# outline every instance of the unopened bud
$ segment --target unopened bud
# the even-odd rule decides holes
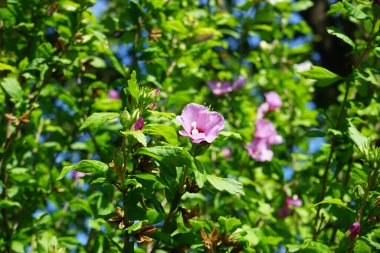
[[[137,109],[133,111],[132,114],[131,118],[131,122],[137,122],[137,121],[140,117],[140,111]]]
[[[357,236],[358,236],[360,232],[361,226],[359,221],[357,221],[351,225],[348,231],[348,232],[350,236],[351,240],[355,240]]]
[[[141,118],[139,118],[133,127],[133,130],[141,130],[143,128],[144,124],[144,120],[141,116]]]
[[[130,113],[126,110],[125,110],[121,113],[120,120],[120,121],[123,127],[125,128],[129,128],[129,127],[131,123],[131,118]]]

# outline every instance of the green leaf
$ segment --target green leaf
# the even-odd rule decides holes
[[[303,11],[308,9],[313,6],[313,1],[307,0],[303,1],[297,1],[291,4],[292,9],[295,11]]]
[[[17,103],[22,101],[22,90],[20,85],[16,78],[12,77],[7,77],[9,78],[4,78],[0,83],[1,86],[4,90],[10,97],[13,102]]]
[[[182,148],[183,147],[169,146],[155,146],[157,147],[142,148],[137,151],[137,154],[143,155],[147,155],[159,161],[160,162],[164,162],[173,165],[177,166],[181,166],[186,165],[190,167],[195,167],[193,158],[186,149]]]
[[[207,181],[214,187],[218,190],[221,191],[226,191],[230,193],[231,194],[239,194],[244,195],[242,183],[237,181],[233,179],[227,178],[222,178],[212,175],[207,175]]]
[[[355,44],[353,40],[346,35],[339,31],[335,28],[333,27],[329,27],[331,28],[327,28],[327,32],[330,34],[335,36],[339,38],[348,44],[353,48],[355,48]]]
[[[303,244],[299,245],[287,245],[289,252],[308,253],[331,253],[331,251],[328,246],[324,245],[324,244],[307,239],[308,240],[305,240]]]
[[[342,136],[342,131],[331,128],[328,128],[326,132],[329,134],[331,134],[335,136]]]
[[[0,62],[0,71],[8,70],[12,72],[15,72],[16,69],[13,67],[7,64],[3,63]]]
[[[349,121],[349,126],[348,130],[350,139],[352,140],[359,149],[362,152],[369,149],[370,148],[371,140],[370,138],[366,137],[358,131],[354,125]]]
[[[143,221],[136,222],[136,223],[129,227],[124,230],[129,232],[127,233],[131,233],[140,229],[143,227],[143,224],[147,224],[148,221],[147,220],[143,220]]]
[[[80,128],[80,130],[82,130],[89,127],[96,129],[101,125],[107,121],[110,120],[114,119],[119,117],[119,113],[105,112],[103,113],[95,113],[93,114],[89,117],[86,120],[82,125]]]
[[[102,162],[94,160],[83,160],[78,163],[79,164],[68,166],[63,167],[63,168],[60,174],[57,179],[58,180],[62,179],[69,171],[76,170],[80,172],[86,173],[97,172],[104,172],[108,170],[108,165]]]
[[[99,177],[101,178],[97,178],[91,182],[91,184],[95,184],[100,183],[101,184],[105,182],[106,182],[107,179],[103,177]]]
[[[133,71],[131,75],[130,81],[129,79],[128,82],[128,88],[129,94],[136,100],[134,101],[138,101],[139,97],[139,88],[137,82],[136,75],[136,71]]]
[[[177,145],[178,141],[177,133],[173,127],[162,124],[149,124],[144,127],[144,132],[145,132],[149,135],[154,135],[152,136],[158,135],[162,136],[169,144],[173,145]]]
[[[207,179],[207,174],[205,169],[202,163],[196,159],[194,159],[195,165],[196,165],[196,169],[194,171],[195,180],[199,188],[203,188],[204,185]]]
[[[220,140],[221,140],[225,141],[230,139],[238,141],[242,141],[242,138],[240,134],[232,132],[227,131],[223,131],[219,133],[217,138]]]
[[[10,200],[0,200],[0,208],[5,208],[3,209],[17,207],[21,207],[20,203]]]
[[[337,2],[333,4],[330,7],[329,11],[327,13],[331,15],[336,15],[340,13],[344,15],[348,12],[347,11],[344,6],[342,2]]]
[[[79,4],[72,1],[63,1],[62,4],[62,8],[68,11],[73,12],[77,10],[80,6]]]
[[[337,81],[343,79],[340,76],[322,67],[316,66],[312,66],[310,70],[305,71],[301,72],[297,72],[302,76],[311,79],[319,80],[318,81],[317,85],[323,87],[328,86]]]
[[[121,133],[125,136],[130,136],[134,137],[137,141],[145,147],[147,146],[146,136],[145,136],[141,130],[132,130],[128,131],[121,131]]]
[[[137,188],[142,187],[142,183],[141,185],[136,179],[125,179],[123,182],[123,183],[126,187],[130,187],[132,186]]]
[[[218,222],[224,229],[226,233],[226,234],[230,235],[231,234],[238,228],[241,226],[241,221],[238,219],[233,217],[229,217],[229,218],[221,216],[221,217],[218,218]]]
[[[363,20],[369,18],[369,16],[364,12],[360,9],[360,5],[354,5],[350,3],[349,2],[344,0],[343,3],[344,6],[348,13],[348,15],[354,18],[359,20]]]
[[[176,114],[172,113],[165,112],[153,111],[148,111],[149,117],[162,118],[175,118],[176,116]]]
[[[335,199],[330,199],[324,200],[320,202],[315,204],[314,206],[317,206],[321,204],[327,204],[336,205],[344,208],[348,210],[352,211],[341,199],[333,198]]]
[[[90,203],[89,201],[84,199],[78,198],[74,198],[70,203],[71,207],[74,208],[74,207],[80,209],[84,210],[85,211],[90,215],[93,217],[94,217],[94,214],[89,203]]]

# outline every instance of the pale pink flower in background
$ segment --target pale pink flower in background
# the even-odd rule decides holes
[[[273,125],[270,121],[262,119],[258,119],[256,122],[256,126],[254,134],[254,140],[250,144],[245,146],[248,151],[249,155],[254,159],[261,162],[268,161],[272,160],[273,156],[273,152],[270,148],[270,145],[277,144],[281,144],[283,141],[282,136],[278,135]]]
[[[118,91],[114,89],[111,89],[110,91],[109,89],[108,98],[117,100],[120,99],[120,96]]]
[[[144,124],[144,120],[141,116],[137,121],[133,127],[133,130],[141,130],[143,128]]]
[[[204,106],[193,103],[186,105],[182,112],[181,116],[177,116],[176,120],[183,126],[184,130],[180,130],[179,132],[181,135],[190,137],[192,143],[199,143],[203,141],[210,143],[214,141],[219,133],[224,127],[224,119],[222,115],[216,112],[211,112]]]
[[[277,133],[274,126],[270,121],[262,119],[258,119],[256,122],[256,126],[254,136],[256,138],[265,139],[268,144],[281,144],[283,141],[282,137],[279,135]]]
[[[292,196],[294,197],[287,196],[285,202],[286,205],[289,206],[295,206],[297,207],[302,206],[302,202],[298,197],[297,195]]]
[[[264,103],[260,105],[257,111],[257,117],[258,119],[262,119],[269,110],[269,105],[266,103]]]
[[[250,144],[245,146],[248,151],[248,154],[255,160],[263,162],[272,160],[273,156],[273,152],[270,148],[269,144],[266,139],[256,138],[254,138],[254,139]]]
[[[246,81],[246,78],[242,77],[244,76],[239,76],[235,81],[232,86],[233,86],[233,90],[237,90],[241,88],[245,85]]]
[[[267,113],[271,111],[274,111],[278,109],[282,106],[282,102],[281,98],[276,92],[272,91],[264,94],[266,102],[260,105],[257,111],[257,117],[258,119],[262,119],[265,115]]]
[[[224,158],[226,158],[228,160],[232,158],[232,153],[230,149],[226,147],[223,147],[221,150],[222,155],[223,153]]]
[[[348,231],[348,232],[350,236],[351,240],[355,240],[358,235],[359,235],[361,228],[360,222],[358,221],[357,221],[351,225]]]
[[[293,210],[289,207],[291,206],[298,207],[302,206],[302,202],[298,197],[297,195],[292,196],[294,197],[286,196],[286,197],[284,205],[279,209],[277,214],[279,218],[284,218],[292,214]]]
[[[281,97],[274,91],[270,91],[272,92],[265,93],[264,97],[265,95],[266,102],[268,105],[268,107],[269,111],[273,111],[278,109],[282,106],[282,102]]]
[[[246,81],[246,80],[243,76],[239,76],[233,83],[227,81],[223,81],[217,80],[207,82],[208,85],[214,95],[222,95],[237,90],[241,88],[245,85]]]

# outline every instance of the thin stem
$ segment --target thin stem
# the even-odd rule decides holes
[[[331,145],[329,156],[325,167],[322,179],[322,187],[318,202],[319,202],[323,201],[327,188],[327,184],[328,174],[336,147],[336,140],[334,139]],[[336,129],[340,126],[343,115],[345,111],[345,105],[347,101],[350,88],[350,83],[346,81],[346,86],[344,98],[342,103],[341,104],[340,110],[337,121],[335,127]],[[313,240],[317,240],[318,235],[320,230],[318,229],[318,225],[320,214],[320,213],[322,206],[318,204],[317,211],[317,212],[313,226]]]
[[[121,191],[122,195],[123,207],[124,215],[123,220],[125,227],[129,226],[129,221],[127,211],[127,199],[126,197],[128,190],[124,183],[124,180],[127,176],[127,165],[128,157],[126,149],[127,149],[127,137],[124,136],[123,139],[122,143],[123,163],[122,168],[123,166],[122,176],[120,179]],[[130,245],[129,238],[130,240],[130,234],[126,232],[125,235],[124,240],[123,253],[134,252],[134,247]]]
[[[188,169],[186,165],[182,174],[180,180],[178,191],[177,191],[175,196],[173,199],[169,213],[166,218],[162,227],[161,232],[167,232],[168,226],[178,210],[178,208],[181,198],[185,192],[184,189],[185,181],[188,173]],[[159,245],[160,241],[158,240],[154,242],[151,253],[155,252],[157,249]]]
[[[367,186],[365,190],[364,196],[362,198],[359,211],[357,215],[357,221],[361,222],[359,221],[363,218],[362,217],[366,203],[366,201],[368,197],[370,191],[372,187],[373,182],[376,177],[375,169],[371,168],[370,169],[369,175],[368,177]]]

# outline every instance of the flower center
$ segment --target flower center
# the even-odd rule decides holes
[[[217,89],[218,88],[221,88],[222,84],[222,82],[218,81],[216,84]]]
[[[199,130],[196,128],[197,124],[194,120],[191,124],[191,125],[193,129],[191,130],[191,134],[194,135],[199,133]]]

